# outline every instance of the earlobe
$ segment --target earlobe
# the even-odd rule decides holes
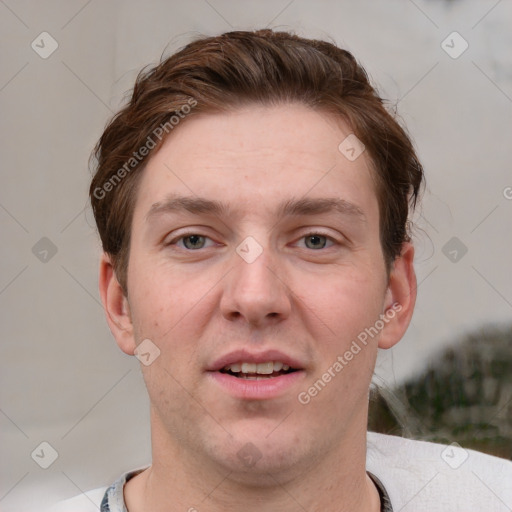
[[[108,325],[118,345],[122,351],[129,355],[133,355],[136,346],[134,338],[133,328],[130,309],[128,301],[120,284],[115,274],[110,258],[107,254],[103,253],[100,263],[99,280],[99,289]]]
[[[417,285],[413,262],[414,258],[414,248],[411,243],[407,242],[403,244],[401,253],[395,260],[390,274],[385,301],[385,309],[383,313],[387,320],[385,327],[381,333],[378,344],[379,348],[388,349],[395,345],[404,335],[410,323],[414,310],[416,298],[416,291]]]

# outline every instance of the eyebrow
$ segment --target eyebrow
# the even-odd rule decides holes
[[[343,215],[355,218],[366,222],[366,216],[360,207],[355,204],[340,198],[327,197],[325,198],[312,198],[290,199],[280,204],[277,210],[277,216],[279,219],[291,216],[301,216],[325,214],[334,212]],[[228,205],[216,200],[212,200],[200,197],[182,196],[171,195],[163,202],[154,203],[149,210],[146,216],[146,221],[161,214],[185,211],[195,215],[202,214],[209,214],[221,217],[235,214],[233,208]]]

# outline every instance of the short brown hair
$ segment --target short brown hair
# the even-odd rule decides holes
[[[328,42],[302,38],[293,34],[266,29],[254,31],[236,31],[196,40],[150,69],[141,71],[137,78],[131,99],[109,123],[95,148],[96,170],[90,188],[90,199],[104,250],[110,257],[117,277],[126,294],[131,225],[138,184],[142,170],[150,157],[155,153],[180,118],[202,112],[223,112],[250,103],[269,105],[296,102],[342,118],[364,145],[373,165],[380,213],[380,239],[388,273],[404,242],[409,241],[408,225],[409,207],[415,207],[423,177],[423,170],[408,135],[384,106],[383,101],[372,86],[365,71],[350,53]]]

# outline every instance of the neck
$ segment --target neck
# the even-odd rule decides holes
[[[344,436],[336,448],[317,455],[313,460],[305,460],[289,469],[241,474],[240,472],[214,462],[200,453],[191,453],[179,443],[160,433],[165,431],[157,427],[159,423],[158,418],[152,416],[152,429],[153,463],[151,467],[127,483],[125,487],[125,499],[129,512],[140,512],[147,510],[158,512],[179,510],[193,512],[209,511],[214,512],[234,512],[242,509],[246,512],[258,512],[262,510],[285,512],[309,511],[364,512],[378,512],[380,508],[379,493],[365,471],[366,453],[366,428],[359,428]]]

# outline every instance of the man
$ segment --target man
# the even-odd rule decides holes
[[[335,511],[340,512],[509,510],[512,506],[512,463],[455,446],[448,447],[366,432],[369,388],[378,348],[389,349],[401,339],[412,317],[416,295],[413,249],[407,229],[409,213],[415,207],[424,173],[406,133],[389,114],[353,55],[326,42],[303,39],[291,34],[262,30],[200,39],[138,77],[130,103],[111,121],[96,147],[97,169],[91,185],[91,200],[104,251],[100,271],[100,292],[109,326],[121,350],[139,358],[151,404],[152,464],[125,474],[111,486],[62,504],[62,510],[143,511]]]

